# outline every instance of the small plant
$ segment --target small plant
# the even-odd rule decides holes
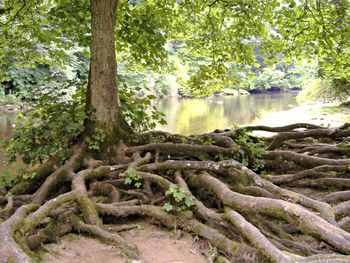
[[[266,171],[262,171],[260,175],[261,177],[262,178],[267,180],[268,178],[269,180],[269,175]]]
[[[175,202],[175,206],[169,203],[168,202],[163,205],[163,209],[167,212],[173,211],[175,207],[177,212],[180,212],[189,209],[193,206],[195,205],[195,201],[194,197],[185,192],[185,190],[181,188],[176,184],[171,184],[169,188],[166,192],[166,196],[171,196]]]
[[[38,174],[35,172],[26,172],[28,173],[24,173],[22,177],[25,179],[31,179],[36,178],[34,177]]]
[[[127,185],[131,185],[133,184],[136,188],[140,188],[142,185],[141,179],[142,179],[140,175],[138,175],[137,171],[133,169],[129,169],[129,170],[121,174],[121,176],[125,178],[125,184]]]
[[[187,138],[185,137],[180,137],[181,144],[182,143],[186,143],[187,142]]]
[[[215,258],[218,254],[218,252],[217,248],[213,246],[209,243],[208,254],[211,258]]]
[[[210,137],[209,137],[205,139],[204,138],[203,143],[205,145],[213,145],[215,141]]]
[[[162,135],[158,135],[154,137],[153,140],[155,142],[164,142],[166,139],[166,137]]]
[[[244,130],[242,130],[237,139],[236,142],[241,148],[233,153],[233,157],[237,160],[239,160],[243,165],[248,166],[252,168],[252,170],[257,171],[264,168],[264,164],[259,160],[256,158],[262,157],[265,152],[265,145],[263,141],[255,138],[255,140],[250,137],[250,133],[249,133]]]
[[[69,154],[66,153],[68,152],[63,151],[58,153],[59,154],[60,162],[61,166],[62,165],[68,160],[69,160],[69,156],[70,158]]]
[[[17,178],[10,172],[9,171],[5,171],[0,177],[0,188],[11,188],[17,182]]]
[[[104,141],[106,136],[103,131],[104,130],[98,129],[100,128],[95,128],[94,133],[91,137],[86,137],[86,139],[85,140],[88,146],[88,149],[93,150],[99,150],[101,145]]]
[[[168,202],[163,205],[163,209],[167,212],[169,212],[173,210],[173,206],[169,203]]]

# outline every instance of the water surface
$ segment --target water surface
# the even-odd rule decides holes
[[[271,94],[259,94],[247,96],[221,96],[205,98],[172,98],[157,100],[155,104],[159,110],[166,114],[167,125],[162,126],[160,125],[156,128],[174,133],[187,134],[198,134],[212,131],[218,128],[220,129],[229,128],[235,125],[249,124],[262,115],[268,112],[277,112],[287,110],[296,106],[295,93],[275,93]]]
[[[157,129],[168,131],[172,133],[191,134],[198,134],[212,131],[218,128],[220,129],[229,128],[233,125],[240,125],[250,123],[263,114],[267,112],[277,112],[289,109],[295,105],[295,98],[296,94],[292,93],[277,93],[273,94],[261,94],[246,96],[221,96],[205,98],[174,98],[160,99],[155,101],[155,105],[158,109],[166,114],[167,125],[163,126],[158,126]],[[9,138],[11,133],[12,127],[17,113],[12,112],[8,113],[4,112],[0,112],[0,141]]]

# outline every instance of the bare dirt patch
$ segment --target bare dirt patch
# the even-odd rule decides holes
[[[199,243],[194,240],[190,235],[184,234],[179,239],[179,234],[175,235],[169,231],[165,231],[152,225],[146,224],[141,224],[140,228],[122,232],[121,235],[131,244],[136,245],[144,262],[151,263],[203,263],[209,262],[207,258],[199,251]],[[47,252],[44,256],[42,262],[47,263],[111,263],[120,263],[129,262],[124,258],[116,247],[109,245],[103,243],[97,239],[89,238],[81,235],[69,234],[61,239],[60,244],[54,244],[46,245]]]

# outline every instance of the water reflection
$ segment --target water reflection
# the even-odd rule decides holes
[[[296,104],[295,99],[296,94],[292,93],[278,93],[276,94],[262,94],[247,96],[242,96],[234,97],[230,96],[203,98],[199,99],[193,98],[182,98],[180,99],[174,98],[158,100],[156,103],[157,108],[166,114],[168,124],[164,126],[158,126],[157,129],[168,131],[173,133],[190,134],[197,134],[212,131],[217,128],[228,128],[234,125],[239,125],[246,124],[251,122],[265,112],[274,111],[281,111],[289,109]]]
[[[217,128],[228,128],[235,124],[240,125],[249,123],[264,113],[269,112],[278,112],[288,109],[295,104],[295,98],[296,94],[290,93],[278,93],[276,94],[262,94],[247,96],[242,96],[234,97],[230,96],[203,98],[199,99],[193,98],[173,98],[157,100],[154,105],[166,114],[167,125],[163,126],[158,126],[157,129],[168,131],[173,133],[190,134],[198,134],[211,131]],[[12,127],[17,113],[10,113],[0,112],[0,141],[10,137]]]

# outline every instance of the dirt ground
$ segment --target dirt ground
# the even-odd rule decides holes
[[[142,263],[205,263],[210,262],[208,258],[201,253],[200,248],[201,244],[194,238],[188,234],[184,233],[174,233],[146,223],[141,223],[138,228],[120,233],[130,244],[136,245],[143,260]],[[44,256],[42,262],[47,263],[118,263],[131,262],[123,258],[118,249],[113,246],[105,244],[96,239],[74,234],[69,234],[61,239],[60,243],[56,244],[51,244],[44,246],[47,251]],[[136,263],[140,261],[130,261]]]

